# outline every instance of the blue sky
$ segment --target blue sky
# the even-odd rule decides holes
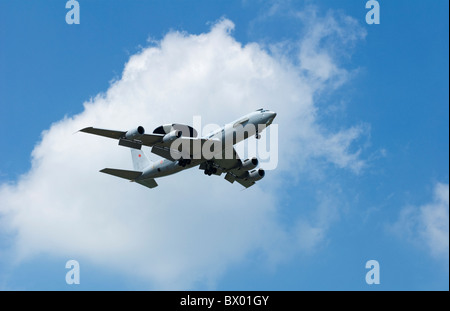
[[[67,25],[65,1],[0,1],[0,123],[3,139],[0,166],[0,235],[0,289],[57,290],[96,289],[158,289],[162,288],[240,290],[448,290],[449,278],[448,233],[449,126],[448,1],[380,1],[381,22],[378,26],[365,24],[366,1],[80,1],[80,25]],[[40,200],[39,187],[26,189],[33,180],[46,175],[46,166],[31,158],[50,159],[46,150],[59,150],[57,139],[41,140],[54,123],[62,124],[85,111],[84,102],[99,103],[96,94],[108,92],[117,81],[122,81],[125,64],[148,48],[173,44],[189,51],[193,45],[188,36],[206,34],[213,38],[216,25],[224,25],[226,35],[217,37],[227,43],[230,38],[244,46],[258,44],[256,55],[265,55],[275,62],[288,62],[279,78],[295,88],[297,79],[312,89],[313,125],[306,128],[323,140],[324,146],[316,147],[308,137],[298,137],[291,133],[299,130],[279,113],[279,135],[293,139],[280,145],[280,154],[290,148],[302,155],[292,156],[281,165],[274,184],[270,184],[270,173],[254,189],[235,194],[241,210],[253,204],[262,190],[270,194],[262,213],[253,209],[243,213],[242,225],[253,226],[252,218],[273,216],[275,220],[266,226],[283,238],[269,242],[250,237],[247,243],[260,242],[260,247],[245,246],[228,250],[228,260],[216,266],[211,264],[215,256],[205,260],[183,251],[176,269],[132,271],[117,267],[133,263],[134,258],[107,259],[91,248],[83,248],[87,241],[68,234],[66,248],[46,236],[58,235],[57,226],[38,240],[32,251],[23,250],[33,243],[34,223],[15,216],[14,208],[25,211],[31,201],[19,199],[20,191],[28,191],[23,196]],[[372,258],[380,263],[382,284],[369,286],[365,282],[365,263]],[[81,267],[81,285],[65,284],[65,261],[78,259]],[[328,68],[340,68],[331,78],[321,78],[311,56],[327,56],[331,60]],[[71,191],[79,186],[75,178],[55,196],[55,206],[75,199]],[[165,120],[140,121],[151,127],[170,122],[177,104],[168,104],[167,113],[154,113]],[[203,175],[202,196],[230,191],[227,183],[210,189]],[[198,104],[195,109],[204,110],[211,122],[224,122],[233,120],[213,119],[215,106],[207,102]],[[275,90],[273,96],[281,100],[268,108],[283,112],[292,109]],[[155,190],[163,197],[180,176],[173,176]],[[330,145],[340,132],[345,149],[333,155]],[[326,22],[330,25],[316,43],[307,40]],[[143,199],[157,200],[147,189],[133,190]],[[83,196],[84,201],[107,205],[93,194]],[[146,207],[130,209],[128,213],[150,213]],[[137,252],[136,257],[154,256],[149,247],[144,253]],[[220,236],[222,243],[237,243],[227,239],[226,229]],[[185,119],[190,113],[183,106],[183,113],[173,117]],[[167,33],[180,32],[169,44]],[[36,215],[46,217],[47,210],[37,208]],[[120,188],[124,181],[107,180]],[[69,169],[81,169],[75,159]],[[187,203],[183,208],[189,210],[201,211]],[[220,255],[225,247],[209,250]],[[195,262],[184,266],[184,256]],[[314,232],[321,232],[317,240],[310,237]],[[365,163],[361,169],[355,169],[356,163]],[[126,248],[110,255],[118,257]],[[87,179],[98,180],[95,176],[83,175]],[[183,270],[194,266],[192,274]],[[154,67],[166,65],[163,59]],[[349,128],[358,133],[351,137]],[[272,246],[283,244],[278,250]]]

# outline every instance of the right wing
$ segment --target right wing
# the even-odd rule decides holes
[[[184,136],[177,138],[173,141],[163,141],[165,134],[156,133],[139,135],[139,137],[132,139],[127,139],[126,136],[127,132],[88,127],[79,131],[82,132],[92,134],[114,139],[118,139],[120,145],[135,149],[141,149],[141,145],[152,147],[152,152],[162,157],[172,161],[180,158],[180,156],[184,158],[193,158],[201,152],[203,144],[207,141],[207,139],[192,137],[186,137]],[[175,141],[175,149],[172,148]],[[172,157],[173,154],[176,157]]]
[[[131,148],[138,149],[143,145],[151,147],[158,143],[162,142],[164,135],[162,134],[144,134],[137,139],[130,140],[126,139],[126,131],[119,131],[103,129],[90,127],[88,127],[79,131],[92,134],[119,140],[119,144],[126,146]]]
[[[126,132],[124,131],[118,131],[102,129],[90,127],[86,127],[88,128],[81,129],[80,132],[83,132],[92,134],[106,137],[115,139],[119,139],[123,137],[125,137]]]
[[[139,149],[143,145],[150,147],[157,145],[161,149],[170,149],[172,142],[163,142],[164,134],[157,133],[147,134],[140,135],[139,137],[132,139],[127,139],[126,137],[127,131],[122,131],[110,130],[91,127],[87,127],[79,131],[82,132],[119,140],[119,144],[132,148]],[[182,143],[186,141],[192,145],[192,141],[199,141],[203,143],[206,140],[189,137],[183,137],[177,138]]]

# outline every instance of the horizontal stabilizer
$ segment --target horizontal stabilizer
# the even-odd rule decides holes
[[[158,185],[155,180],[156,179],[150,178],[146,178],[148,179],[144,179],[136,181],[138,183],[146,187],[150,188],[154,188],[158,186]]]
[[[116,169],[106,168],[100,171],[100,172],[112,175],[118,177],[130,180],[134,180],[143,174],[139,171],[133,171]]]

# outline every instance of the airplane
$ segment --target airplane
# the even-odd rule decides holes
[[[195,129],[187,125],[179,124],[168,124],[157,127],[151,134],[146,134],[145,129],[141,126],[128,131],[118,131],[89,127],[79,130],[83,132],[119,140],[118,145],[130,148],[134,170],[127,170],[108,168],[100,170],[100,172],[129,180],[149,188],[154,188],[158,186],[155,179],[177,173],[183,170],[198,166],[207,176],[226,174],[224,179],[232,183],[236,181],[246,188],[250,187],[265,176],[265,172],[262,168],[256,169],[259,163],[256,157],[242,161],[237,154],[234,148],[235,144],[254,135],[257,140],[261,138],[260,132],[272,123],[277,114],[272,111],[261,108],[242,117],[200,138]],[[156,162],[151,162],[140,148],[144,146],[152,147],[151,152],[164,158]]]

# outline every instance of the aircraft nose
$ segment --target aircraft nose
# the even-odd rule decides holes
[[[273,121],[274,119],[277,115],[278,114],[272,111],[267,112],[268,114],[267,123],[266,121],[267,125],[270,125]]]

